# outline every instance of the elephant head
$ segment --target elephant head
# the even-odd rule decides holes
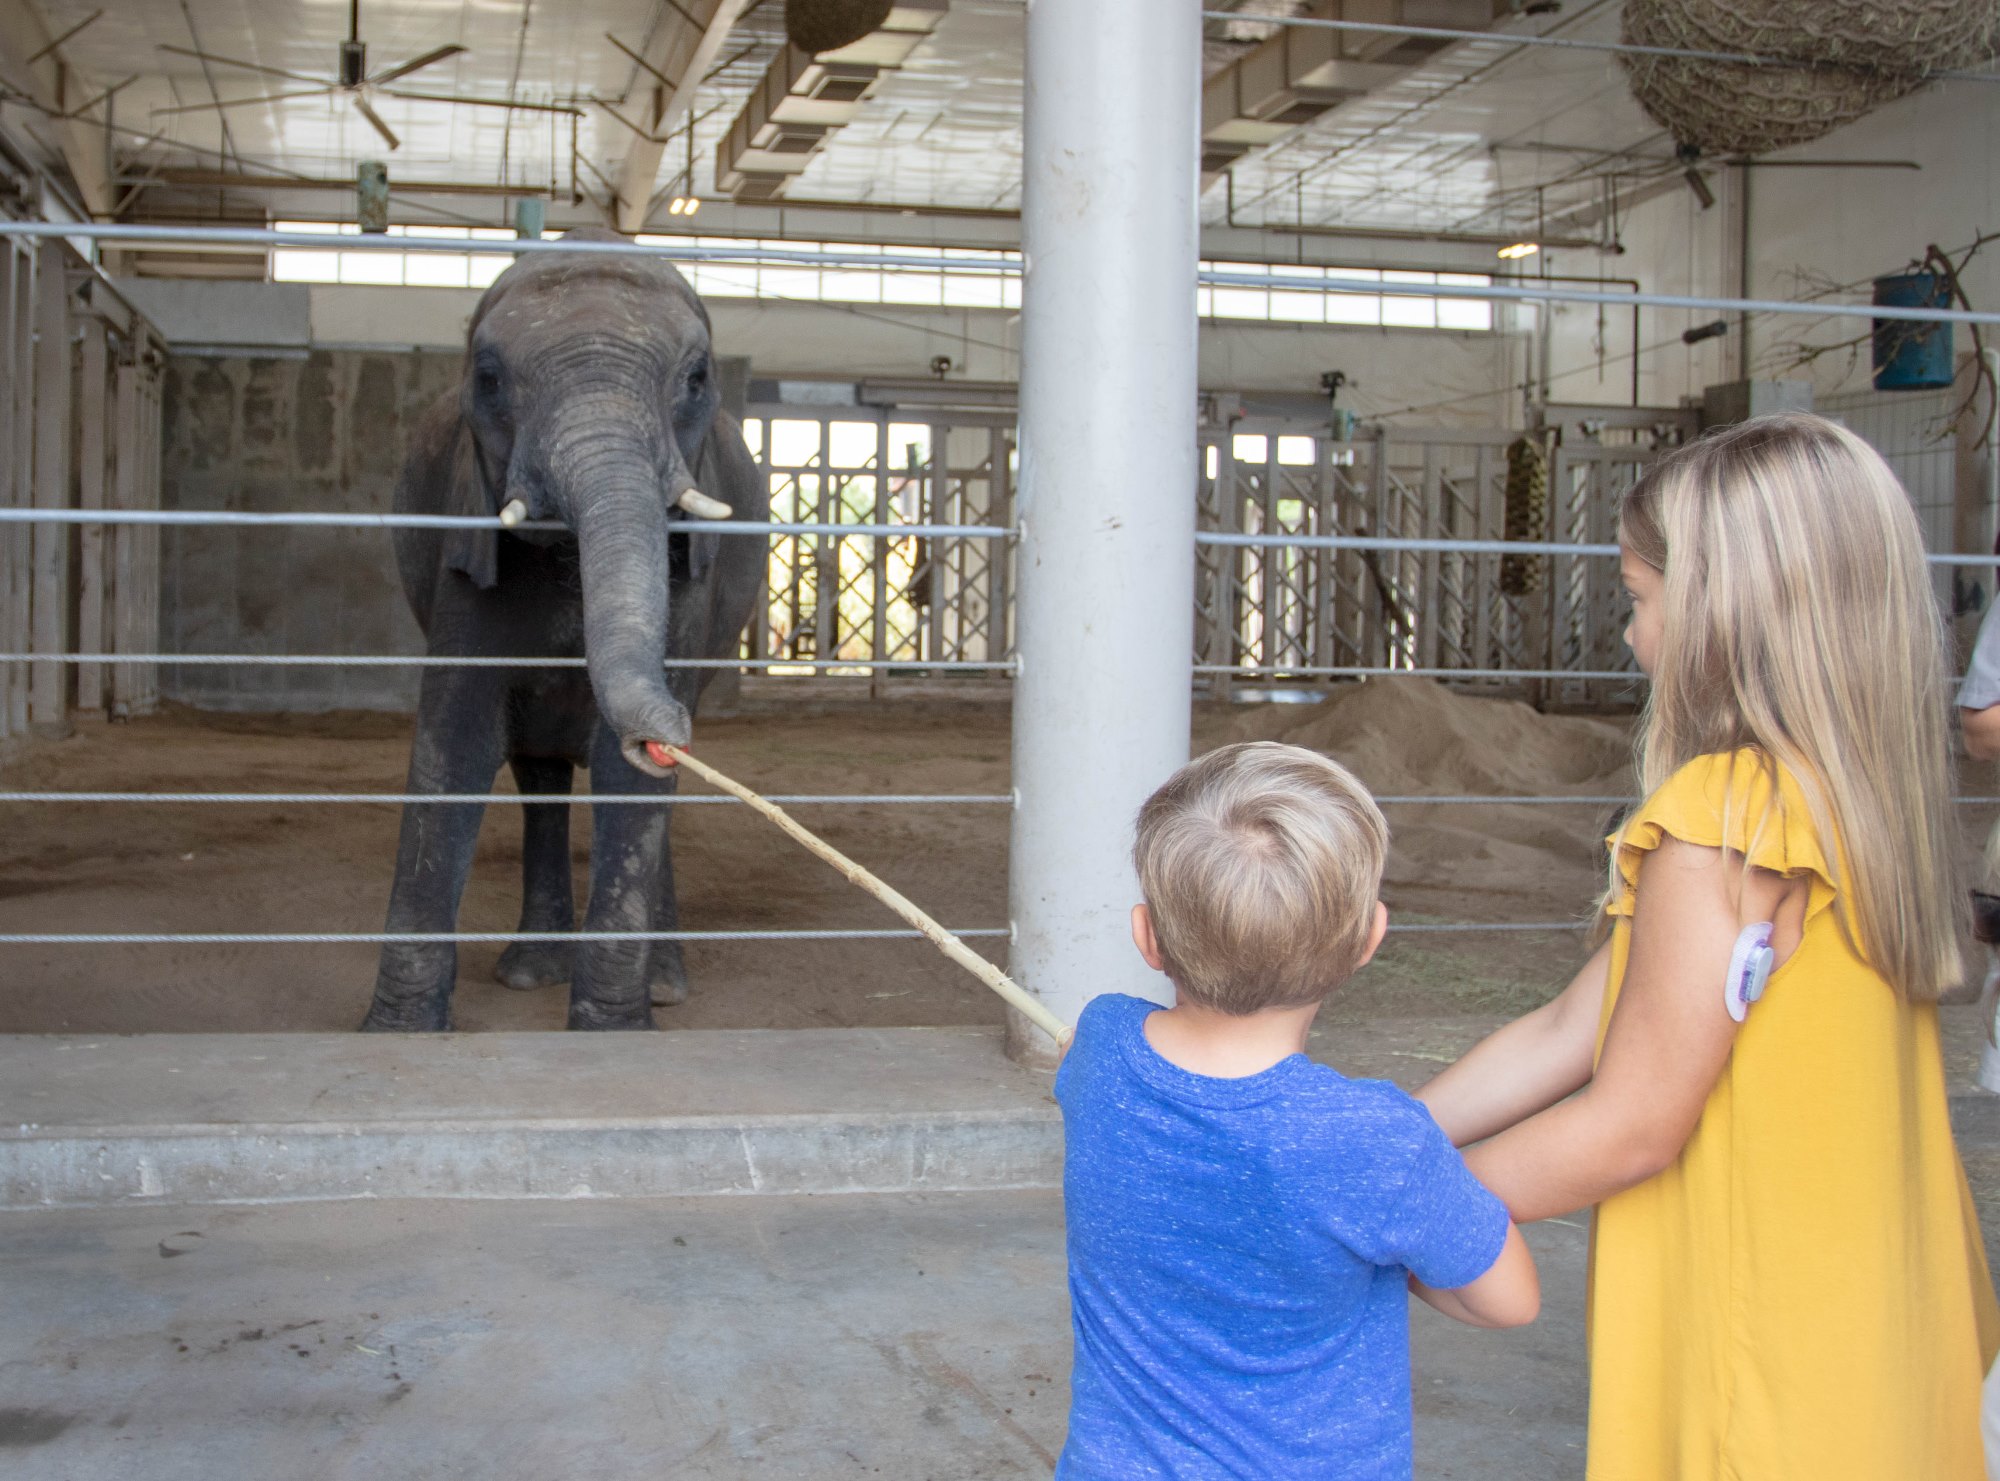
[[[461,497],[466,512],[499,517],[505,525],[553,519],[570,528],[579,544],[587,667],[598,707],[631,764],[657,775],[659,768],[645,753],[646,741],[686,745],[692,724],[686,707],[669,692],[663,669],[669,634],[670,522],[683,516],[728,517],[729,507],[698,492],[694,478],[718,403],[706,310],[686,280],[665,260],[608,254],[537,253],[523,256],[483,296],[470,325],[460,398]],[[498,581],[499,533],[484,529],[455,532],[446,546],[446,561],[484,588]],[[618,241],[609,231],[572,231],[566,239]],[[524,530],[516,539],[563,538]]]

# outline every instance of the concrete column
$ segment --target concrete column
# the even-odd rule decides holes
[[[1010,854],[1011,972],[1066,1022],[1093,996],[1113,990],[1166,997],[1169,984],[1144,968],[1129,944],[1125,917],[1138,892],[1129,861],[1133,819],[1143,798],[1187,758],[1190,710],[1196,451],[1197,108],[1200,84],[1200,21],[1197,0],[1030,0],[1026,21],[1023,233],[1024,259],[1017,631],[1021,670],[1015,688],[1013,773],[1018,796]],[[1023,1020],[1009,1022],[1009,1054],[1025,1063],[1053,1064],[1053,1046]]]

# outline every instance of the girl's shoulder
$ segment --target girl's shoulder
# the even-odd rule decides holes
[[[1681,766],[1642,804],[1642,808],[1676,816],[1692,813],[1696,818],[1755,817],[1775,808],[1796,815],[1810,828],[1810,813],[1804,790],[1792,769],[1760,748],[1749,746],[1698,756]]]
[[[1670,837],[1699,846],[1726,849],[1743,856],[1751,865],[1790,877],[1812,877],[1811,914],[1831,903],[1837,891],[1837,872],[1814,819],[1804,788],[1790,768],[1756,747],[1696,756],[1669,776],[1606,841],[1614,853],[1624,888],[1610,913],[1628,915],[1642,857]]]

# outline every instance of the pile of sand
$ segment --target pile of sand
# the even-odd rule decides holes
[[[1321,704],[1259,706],[1232,716],[1219,730],[1201,737],[1209,745],[1270,738],[1320,751],[1351,767],[1374,792],[1384,795],[1529,795],[1624,796],[1630,794],[1630,729],[1623,721],[1543,714],[1523,702],[1465,695],[1427,678],[1379,678],[1342,686]],[[1574,899],[1573,913],[1585,910],[1599,888],[1609,805],[1583,803],[1561,806],[1403,804],[1389,808],[1393,837],[1388,882],[1448,891]],[[1462,918],[1503,918],[1516,913],[1501,901],[1489,912],[1464,899]]]

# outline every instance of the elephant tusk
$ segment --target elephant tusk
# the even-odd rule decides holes
[[[697,518],[707,520],[726,520],[733,516],[734,510],[730,505],[709,496],[691,487],[679,495],[676,501],[679,507]]]
[[[502,526],[510,529],[522,523],[527,515],[527,506],[521,498],[514,498],[501,508],[498,518]]]

